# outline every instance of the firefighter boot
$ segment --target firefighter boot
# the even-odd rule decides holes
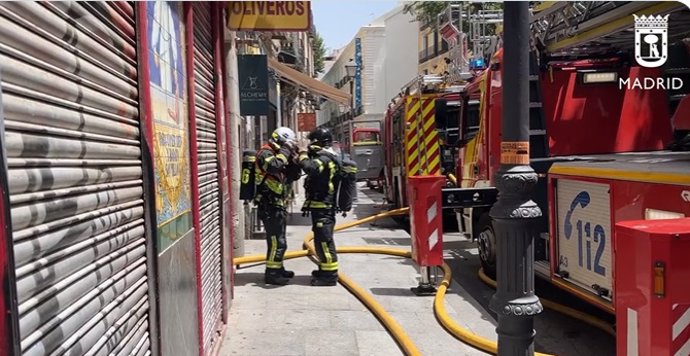
[[[277,285],[287,285],[290,279],[284,275],[282,270],[278,269],[277,270],[267,269],[265,273],[265,277],[264,280],[266,284]]]
[[[293,271],[289,270],[287,270],[283,267],[281,270],[281,275],[284,277],[288,278],[292,278],[296,275],[295,274]]]
[[[320,270],[316,270],[312,272],[311,286],[335,286],[337,282],[338,277],[337,276],[337,272],[325,272]]]

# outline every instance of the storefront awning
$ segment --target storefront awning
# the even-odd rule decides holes
[[[340,104],[350,105],[352,98],[352,96],[348,93],[333,87],[285,65],[272,58],[268,58],[268,67],[274,71],[281,79],[290,83],[296,86],[305,88],[309,91],[316,95]]]

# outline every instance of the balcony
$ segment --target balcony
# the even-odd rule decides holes
[[[449,49],[447,44],[444,40],[440,46],[437,45],[432,47],[429,47],[419,52],[419,64],[422,64],[445,53],[447,53]]]
[[[424,50],[419,52],[419,64],[421,64],[428,61],[429,60],[434,58],[440,54],[440,53],[437,48],[433,47],[429,47]]]

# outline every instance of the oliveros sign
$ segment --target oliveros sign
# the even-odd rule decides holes
[[[227,4],[228,16],[228,28],[231,30],[249,30],[272,31],[306,31],[310,29],[311,25],[311,18],[310,3],[307,1],[232,1]]]

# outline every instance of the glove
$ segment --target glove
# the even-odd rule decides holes
[[[288,143],[286,143],[282,145],[279,150],[279,154],[282,154],[285,158],[289,160],[292,155],[292,151],[293,151],[291,147]]]

